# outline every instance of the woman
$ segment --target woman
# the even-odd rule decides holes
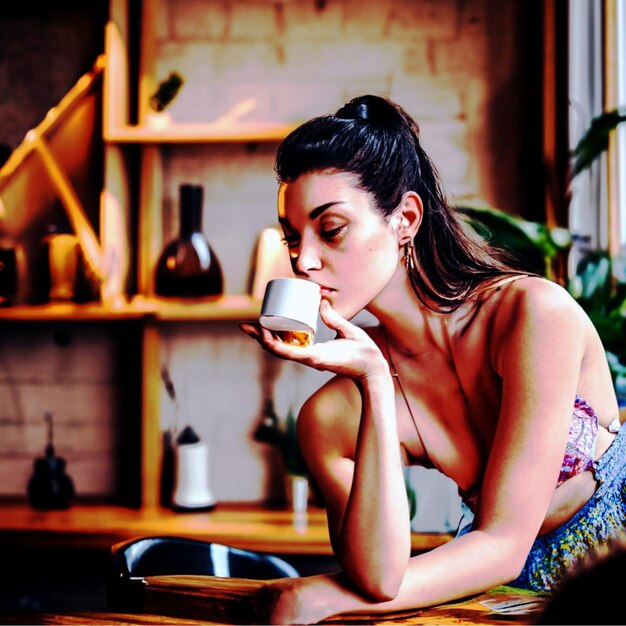
[[[279,217],[296,275],[319,284],[322,292],[321,317],[337,338],[305,348],[287,345],[257,324],[242,323],[240,328],[276,356],[336,374],[304,404],[297,422],[303,455],[324,496],[332,545],[343,572],[271,583],[270,618],[273,623],[311,623],[341,612],[372,612],[419,608],[474,594],[504,583],[535,589],[553,589],[573,561],[592,546],[622,531],[625,517],[624,484],[626,428],[618,435],[618,407],[602,344],[590,320],[562,287],[541,277],[520,272],[486,244],[473,237],[445,200],[434,168],[420,145],[418,126],[398,105],[377,96],[361,96],[344,105],[336,114],[313,119],[292,132],[278,149]],[[456,482],[472,518],[451,542],[424,554],[410,557],[410,522],[402,468],[405,463],[437,468]],[[380,324],[366,331],[347,321],[364,308],[375,316]]]

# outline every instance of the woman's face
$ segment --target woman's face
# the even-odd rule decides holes
[[[293,182],[282,185],[279,194],[279,218],[290,254],[294,274],[320,285],[322,294],[343,317],[350,319],[376,298],[389,282],[398,268],[399,248],[396,236],[391,226],[375,208],[372,194],[357,188],[357,178],[351,173],[309,173],[301,176]]]

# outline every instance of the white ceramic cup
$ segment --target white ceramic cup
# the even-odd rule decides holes
[[[321,295],[319,286],[311,281],[295,278],[277,278],[267,282],[259,320],[262,326],[277,333],[282,340],[295,345],[310,345],[313,341],[314,335],[317,328]]]

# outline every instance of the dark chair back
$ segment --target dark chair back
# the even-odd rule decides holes
[[[112,546],[108,590],[108,601],[109,609],[119,612],[135,612],[141,610],[141,591],[144,585],[143,580],[146,576],[169,575],[200,575],[245,578],[263,580],[299,576],[297,570],[283,559],[269,554],[239,549],[221,544],[195,539],[172,536],[152,536],[123,541]]]

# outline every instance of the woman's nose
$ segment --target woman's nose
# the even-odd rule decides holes
[[[312,270],[320,269],[321,265],[321,261],[319,253],[314,243],[303,237],[301,241],[299,250],[297,255],[292,258],[292,267],[295,274],[298,275],[308,274]]]

